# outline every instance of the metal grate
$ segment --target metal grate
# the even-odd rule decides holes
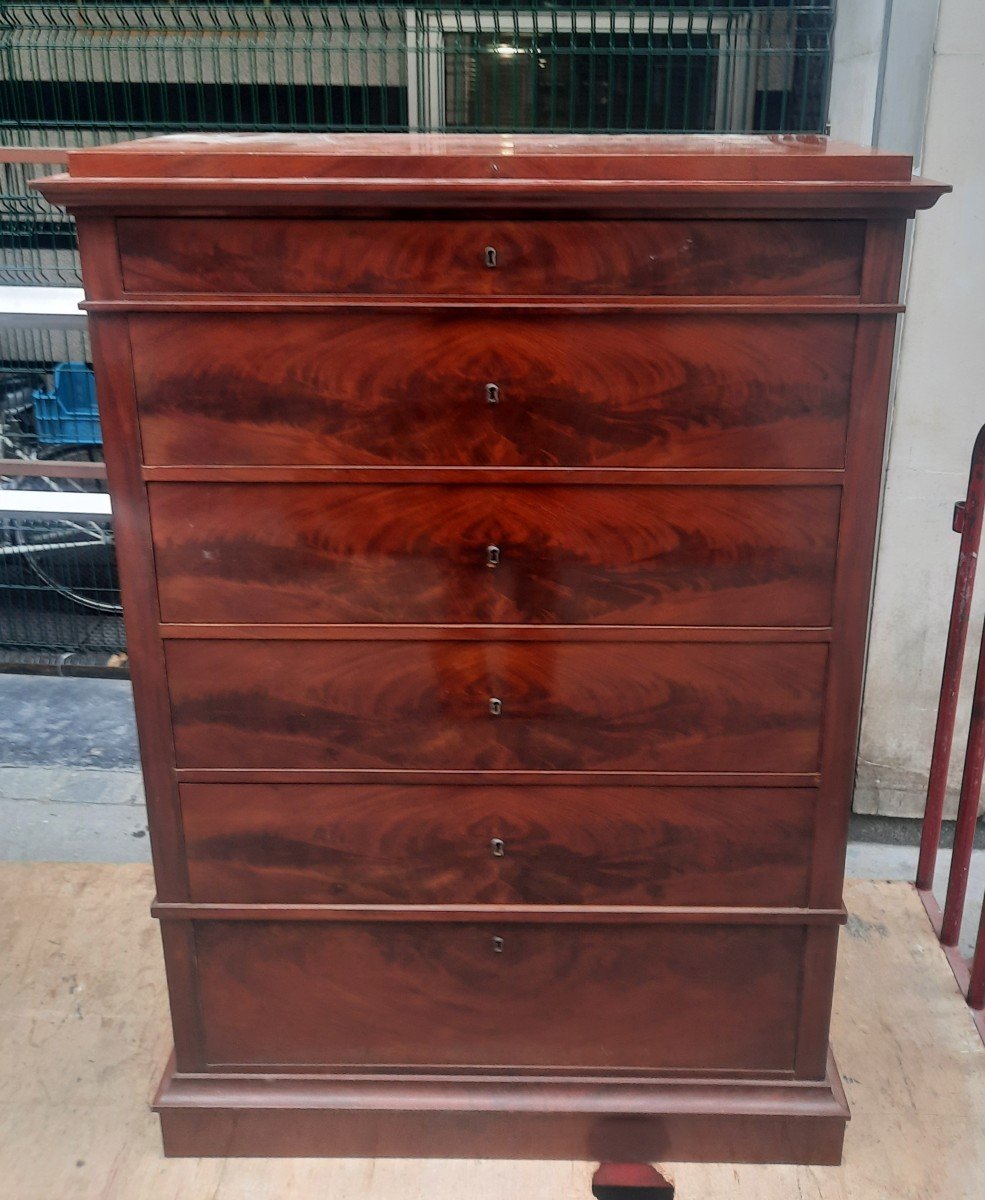
[[[61,163],[40,163],[36,161],[3,161],[3,152],[0,148],[0,284],[27,286],[79,286],[81,282],[76,245],[74,222],[64,211],[51,206],[29,185],[27,181],[65,169]]]
[[[110,527],[103,523],[82,520],[40,521],[0,516],[0,650],[60,651],[71,655],[100,650],[109,655],[123,650],[124,637]]]
[[[292,3],[0,4],[0,51],[4,60],[0,90],[0,137],[8,145],[79,145],[168,130],[427,129],[649,131],[820,131],[825,121],[834,0],[691,0],[661,4],[584,2],[399,5],[356,3],[330,5],[300,1]]]
[[[111,525],[106,522],[74,518],[42,520],[0,514],[0,650],[84,654],[88,652],[119,653],[125,646]],[[82,329],[19,328],[0,324],[0,458],[11,460],[32,473],[3,476],[3,490],[40,490],[62,496],[67,509],[79,492],[105,490],[104,480],[48,472],[85,470],[102,459],[101,446],[92,440],[92,419],[60,410],[55,418],[41,401],[55,395],[54,372],[56,363],[72,361],[84,370],[88,361],[88,338]]]

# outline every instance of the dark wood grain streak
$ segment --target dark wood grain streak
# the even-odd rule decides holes
[[[827,647],[819,644],[731,645],[726,644],[361,642],[187,641],[166,643],[177,758],[180,767],[540,770],[690,770],[811,771],[817,768]],[[490,698],[502,700],[502,716],[490,715]]]
[[[144,219],[121,219],[117,224],[125,290],[131,293],[319,293],[385,295],[551,295],[584,292],[593,295],[768,295],[857,296],[865,225],[862,221],[738,222],[628,221],[624,222],[463,220],[447,221],[180,219]],[[484,258],[487,246],[496,250],[497,266],[489,270]]]
[[[841,489],[633,488],[380,487],[171,484],[148,488],[163,622],[483,623],[825,625],[829,620]]]
[[[130,321],[144,455],[147,464],[259,464],[493,466],[842,467],[855,317],[614,317],[593,318],[408,315],[266,316],[201,314],[193,323],[179,316],[132,315]],[[491,382],[499,388],[499,403],[487,404],[485,388]]]
[[[473,787],[466,789],[381,786],[185,785],[180,789],[193,902],[461,904],[480,903],[799,906],[806,900],[814,807],[812,790]],[[498,855],[493,839],[503,841]]]
[[[418,925],[200,922],[195,925],[208,1066],[221,1069],[224,1064],[297,1065],[364,1063],[549,1066],[787,1068],[792,1066],[796,1036],[797,964],[803,951],[804,933],[800,928],[582,926],[576,938],[557,939],[550,928],[528,925],[504,927],[502,953],[494,950],[495,925]],[[615,989],[621,997],[617,1012],[609,1002]],[[678,999],[686,985],[688,1004]]]

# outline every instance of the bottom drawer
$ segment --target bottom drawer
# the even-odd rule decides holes
[[[799,983],[806,939],[806,927],[785,925],[581,924],[532,922],[310,921],[203,921],[194,927],[206,1068],[249,1066],[293,1069],[357,1065],[557,1067],[770,1071],[791,1071],[795,1055]]]

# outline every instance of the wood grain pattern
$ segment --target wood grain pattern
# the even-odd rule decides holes
[[[824,626],[829,622],[840,496],[839,488],[629,487],[476,487],[151,484],[149,490],[162,618],[166,622],[301,623],[564,623],[760,625]]]
[[[816,793],[810,789],[514,787],[506,786],[441,787],[185,784],[179,789],[193,903],[531,904],[797,906],[806,899]]]
[[[655,316],[619,314],[575,317],[495,314],[357,314],[198,314],[194,315],[134,314],[129,317],[144,459],[150,464],[267,464],[374,465],[842,467],[856,318],[847,316]],[[485,388],[491,382],[499,388],[499,403],[487,404]]]
[[[761,1069],[791,1069],[795,1046],[798,967],[805,935],[800,927],[585,926],[561,938],[552,927],[511,926],[500,933],[488,924],[398,925],[205,921],[195,925],[201,1001],[207,1033],[206,1062],[213,1070],[231,1064],[297,1068],[317,1064],[512,1066]]]
[[[562,643],[194,641],[170,641],[166,648],[178,767],[372,769],[810,771],[817,767],[827,646],[817,644]],[[490,698],[502,700],[502,715],[490,715]]]
[[[395,220],[265,220],[231,218],[121,219],[117,225],[124,286],[130,293],[291,293],[463,295],[702,295],[858,295],[864,230],[862,221],[611,221]],[[486,248],[496,251],[496,267],[486,266]]]

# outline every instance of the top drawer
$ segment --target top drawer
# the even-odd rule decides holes
[[[597,295],[858,296],[865,223],[859,221],[786,220],[540,221],[479,221],[172,218],[168,219],[124,218],[116,222],[124,286],[128,293],[310,294],[492,296]]]

